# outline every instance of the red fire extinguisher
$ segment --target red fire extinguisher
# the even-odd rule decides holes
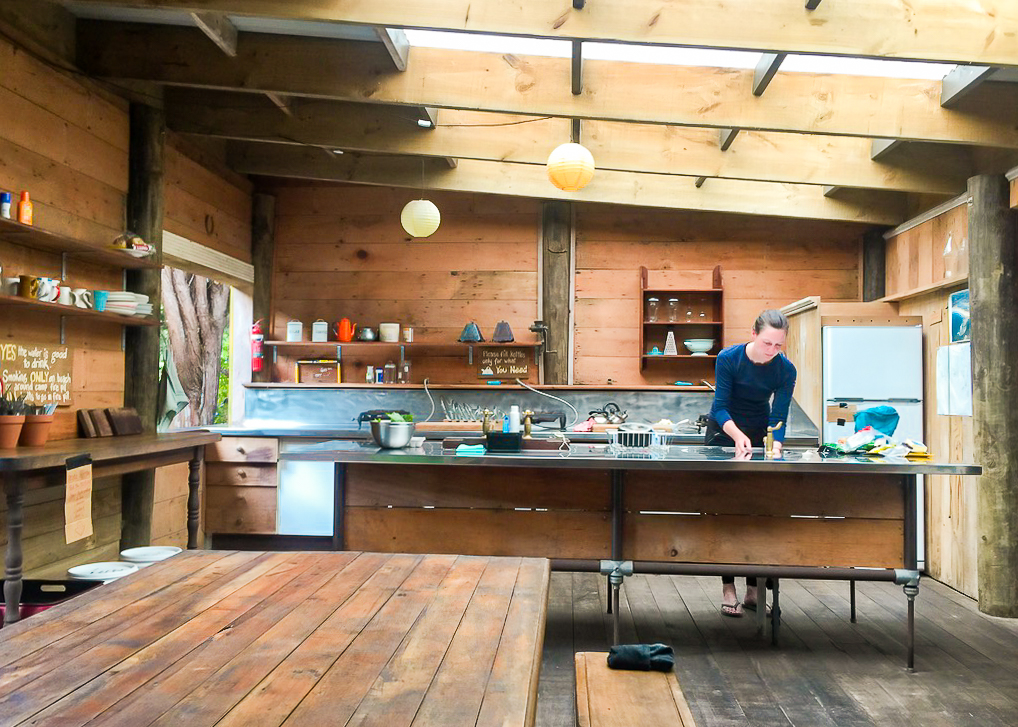
[[[263,368],[263,347],[264,337],[261,325],[262,321],[260,319],[252,325],[251,334],[251,364],[252,372],[260,372]]]

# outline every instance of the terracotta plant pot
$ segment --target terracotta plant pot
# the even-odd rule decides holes
[[[21,431],[20,438],[18,442],[19,446],[38,447],[43,446],[48,439],[49,431],[54,419],[54,414],[47,415],[26,415],[24,425]]]
[[[25,421],[25,415],[0,415],[0,449],[6,449],[15,447],[18,442],[23,425]]]

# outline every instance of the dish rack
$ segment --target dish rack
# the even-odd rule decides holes
[[[665,451],[661,433],[655,430],[649,429],[635,431],[631,430],[625,431],[618,429],[607,429],[608,441],[608,451],[614,454],[653,454]]]

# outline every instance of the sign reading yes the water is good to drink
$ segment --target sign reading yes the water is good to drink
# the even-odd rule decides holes
[[[5,391],[15,395],[25,394],[28,402],[37,405],[53,404],[69,406],[72,402],[71,370],[72,366],[69,350],[66,346],[56,346],[45,344],[9,342],[0,344],[0,373]]]
[[[483,378],[512,377],[527,377],[529,372],[528,355],[528,350],[520,348],[481,348],[478,357],[478,377]]]

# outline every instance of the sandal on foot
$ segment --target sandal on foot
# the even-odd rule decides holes
[[[740,604],[736,603],[737,604],[721,604],[721,613],[726,616],[733,617],[743,617],[743,612],[740,607]]]
[[[757,611],[757,603],[742,602],[743,608],[755,612]],[[771,615],[772,609],[768,604],[766,612],[768,616]]]

